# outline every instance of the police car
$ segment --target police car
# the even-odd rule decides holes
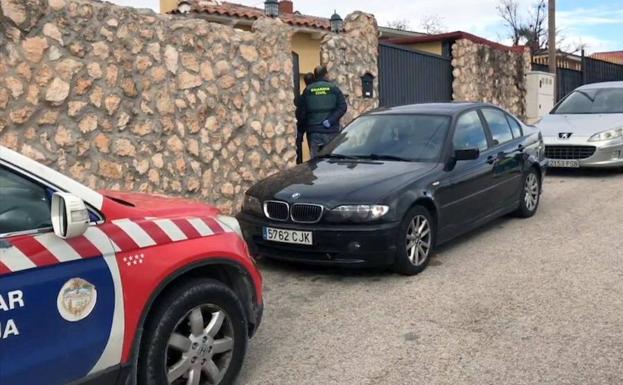
[[[217,209],[198,203],[142,194],[94,191],[61,174],[6,148],[0,147],[0,385],[111,384],[233,384],[242,364],[248,339],[259,326],[263,307],[261,277],[241,237],[238,222],[233,218],[219,215]]]

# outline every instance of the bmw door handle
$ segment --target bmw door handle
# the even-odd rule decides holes
[[[504,159],[508,156],[507,155],[505,152],[501,151],[495,155],[490,155],[487,159],[487,163],[492,164],[496,163],[496,162]]]

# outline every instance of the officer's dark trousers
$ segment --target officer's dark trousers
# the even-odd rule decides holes
[[[308,133],[307,136],[310,153],[311,158],[315,158],[318,154],[318,152],[336,136],[339,134],[337,133],[327,133],[329,134],[321,133]]]

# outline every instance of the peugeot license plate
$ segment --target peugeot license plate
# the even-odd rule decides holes
[[[566,160],[552,159],[548,159],[548,163],[550,167],[561,168],[579,168],[580,166],[579,161],[577,160]]]
[[[306,245],[313,245],[312,232],[280,229],[273,228],[267,227],[263,227],[263,239],[269,241],[284,243]]]

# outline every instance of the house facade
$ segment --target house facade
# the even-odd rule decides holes
[[[608,52],[599,52],[595,53],[590,56],[591,58],[608,62],[616,64],[623,65],[623,51],[610,51]]]

